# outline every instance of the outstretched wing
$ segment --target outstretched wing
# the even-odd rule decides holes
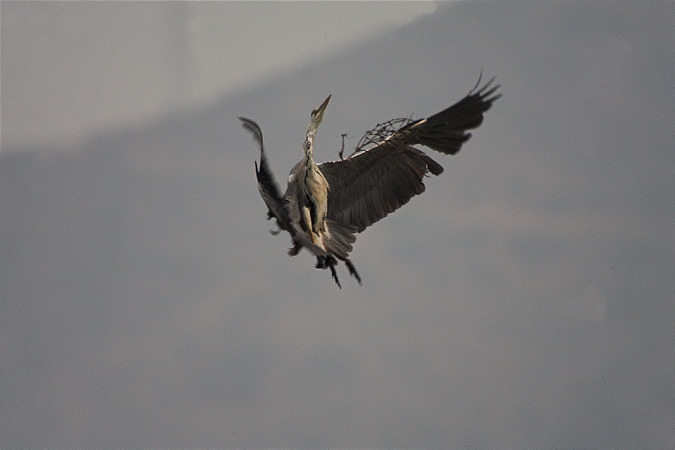
[[[260,167],[255,161],[255,167],[258,184],[258,189],[264,201],[268,208],[268,218],[275,218],[279,227],[290,232],[292,236],[295,234],[291,225],[291,221],[288,213],[285,207],[280,191],[269,166],[264,149],[262,133],[257,123],[247,118],[239,117],[243,127],[249,131],[258,143],[260,148]]]
[[[491,87],[494,77],[477,91],[473,91],[456,104],[432,116],[409,123],[373,147],[356,153],[344,160],[322,163],[318,165],[330,187],[328,195],[328,218],[338,222],[356,227],[359,232],[394,211],[425,190],[423,178],[429,172],[436,176],[443,172],[443,168],[430,157],[412,146],[420,144],[445,154],[455,154],[472,135],[466,131],[477,127],[483,122],[483,115],[501,95],[495,93],[499,86]]]

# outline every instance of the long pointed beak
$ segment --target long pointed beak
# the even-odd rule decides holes
[[[329,95],[319,108],[317,108],[318,112],[323,112],[327,106],[332,96],[332,95],[333,94]]]
[[[325,110],[331,98],[330,94],[327,99],[318,107],[312,111],[310,127],[313,127],[315,131],[316,129],[322,121]]]

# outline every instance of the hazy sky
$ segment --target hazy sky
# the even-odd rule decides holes
[[[2,150],[0,154],[0,289],[1,370],[0,437],[2,447],[493,448],[672,448],[674,444],[675,173],[674,2],[312,3],[84,3],[78,2],[2,3]],[[358,236],[352,258],[364,281],[359,287],[341,265],[342,291],[306,252],[288,257],[289,236],[272,236],[254,177],[255,144],[236,118],[247,115],[261,124],[272,168],[280,182],[302,155],[301,143],[311,109],[333,95],[316,140],[317,160],[336,159],[343,132],[352,148],[364,131],[389,118],[430,115],[463,98],[480,74],[497,77],[502,95],[458,156],[431,154],[447,170],[426,180],[427,192]]]
[[[358,4],[351,2],[230,2],[225,5],[218,2],[144,2],[132,6],[118,2],[41,2],[37,3],[7,2],[2,5],[3,115],[3,139],[5,146],[59,141],[70,144],[106,126],[147,119],[170,108],[198,104],[220,94],[255,85],[345,49],[350,48],[435,10],[435,2],[375,2]]]

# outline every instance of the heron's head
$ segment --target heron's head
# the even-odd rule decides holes
[[[310,117],[310,122],[309,126],[307,130],[304,146],[305,152],[311,152],[313,148],[313,144],[316,132],[323,119],[323,116],[327,106],[331,98],[330,94],[323,103],[318,107],[313,110]]]
[[[318,107],[313,110],[311,114],[311,122],[310,126],[315,124],[315,129],[318,128],[319,124],[322,122],[324,113],[329,102],[331,98],[330,94],[323,103]]]

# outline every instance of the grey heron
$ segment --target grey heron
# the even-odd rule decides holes
[[[303,143],[304,157],[290,172],[286,191],[282,197],[267,160],[260,128],[253,120],[240,117],[243,127],[252,133],[260,148],[260,164],[256,160],[255,167],[259,191],[268,209],[268,219],[275,219],[280,230],[290,232],[293,246],[288,252],[293,257],[304,247],[317,257],[316,268],[330,269],[333,279],[341,287],[335,268],[339,260],[344,262],[350,274],[361,284],[361,279],[349,257],[356,235],[426,190],[423,179],[428,173],[439,175],[444,171],[443,167],[414,145],[422,145],[444,154],[455,155],[472,135],[466,131],[477,128],[483,121],[483,115],[502,94],[496,93],[500,85],[492,86],[494,78],[479,88],[480,77],[478,83],[462,100],[435,115],[419,120],[393,120],[380,125],[364,137],[365,146],[358,145],[355,151],[347,158],[316,164],[313,155],[314,139],[331,96],[313,110]]]

